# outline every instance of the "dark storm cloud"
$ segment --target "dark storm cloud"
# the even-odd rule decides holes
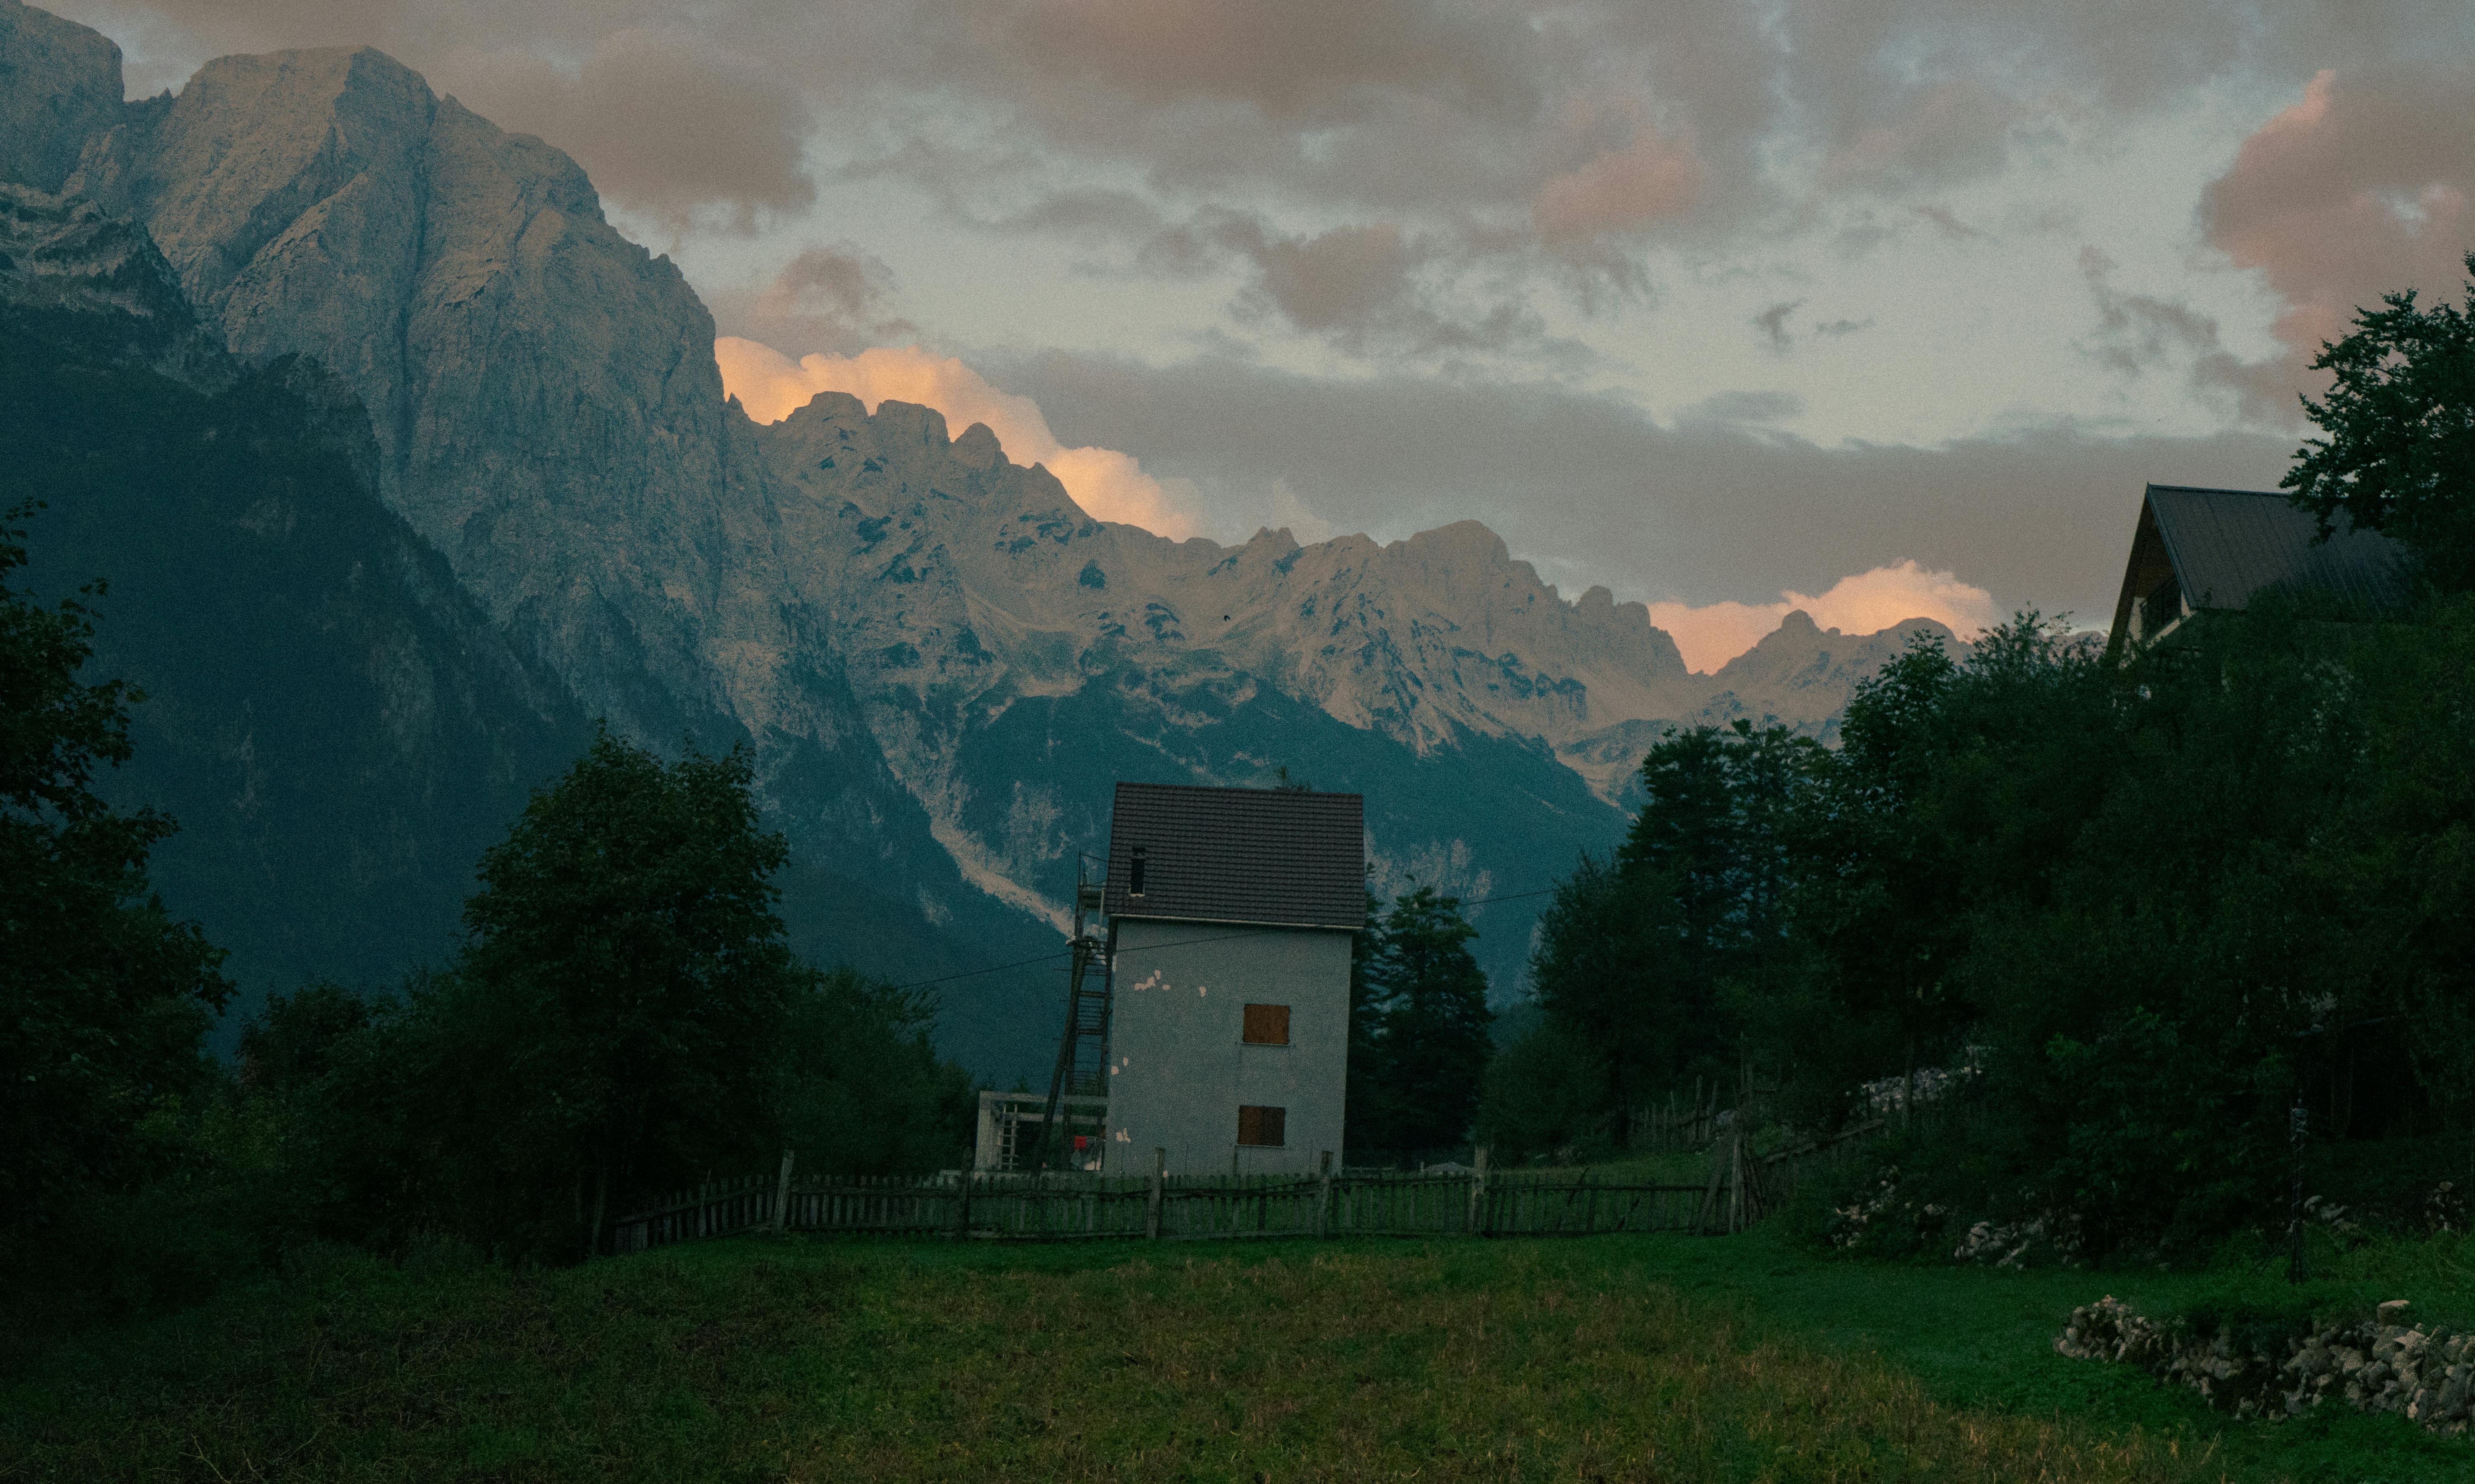
[[[2005,604],[2032,603],[2101,621],[2110,608],[2144,481],[2273,489],[2293,444],[2267,435],[2115,439],[2065,427],[1961,442],[1941,450],[1864,446],[1831,449],[1703,418],[1663,427],[1625,401],[1541,385],[1483,387],[1404,377],[1346,382],[1311,379],[1228,360],[1171,367],[1050,354],[994,365],[1003,384],[1037,401],[1062,441],[1142,450],[1146,470],[1196,479],[1206,491],[1261,489],[1278,479],[1340,530],[1365,529],[1389,539],[1457,519],[1480,517],[1568,591],[1604,581],[1630,597],[1674,595],[1695,602],[1792,590],[1817,593],[1848,573],[1910,558],[1990,589]]]

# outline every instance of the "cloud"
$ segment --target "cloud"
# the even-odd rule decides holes
[[[1804,409],[1803,400],[1792,393],[1775,389],[1740,390],[1716,393],[1694,405],[1687,414],[1689,418],[1746,424],[1775,423],[1800,416]]]
[[[715,353],[727,394],[737,398],[757,423],[778,422],[823,391],[850,393],[870,408],[890,399],[934,407],[956,431],[975,423],[987,425],[1015,463],[1045,465],[1085,511],[1097,519],[1133,524],[1176,540],[1195,534],[1194,491],[1148,476],[1136,458],[1112,449],[1062,446],[1032,400],[999,391],[965,363],[919,350],[870,349],[854,356],[810,354],[796,362],[762,343],[727,335],[715,341]]]
[[[2320,70],[2306,86],[2303,97],[2246,138],[2231,167],[2208,186],[2200,207],[2206,238],[2240,267],[2257,270],[2286,305],[2273,329],[2289,350],[2284,369],[2289,385],[2301,385],[2320,343],[2344,335],[2358,307],[2376,307],[2384,292],[2415,287],[2428,296],[2455,288],[2464,278],[2463,255],[2475,245],[2475,65],[2403,63],[2351,71]]]
[[[575,156],[603,193],[674,224],[685,224],[705,208],[716,208],[738,230],[752,228],[760,211],[794,211],[815,201],[815,186],[802,169],[802,152],[811,115],[797,88],[767,67],[691,33],[661,27],[629,27],[600,37],[572,73],[527,50],[453,54],[446,68],[462,101],[504,129],[538,134]]]
[[[1334,527],[1301,499],[1286,480],[1276,478],[1271,485],[1272,523],[1279,528],[1287,529],[1301,544],[1314,544],[1330,539],[1335,533]]]
[[[1369,365],[1409,355],[1447,367],[1483,356],[1560,375],[1582,364],[1564,333],[1661,303],[1660,281],[1728,270],[1778,278],[1778,258],[1821,252],[1859,207],[1978,178],[2067,123],[2074,151],[2201,101],[2301,84],[2310,66],[2386,67],[2395,57],[2464,55],[2475,12],[2447,0],[2354,0],[2340,12],[2316,0],[2161,0],[2129,19],[2101,6],[1994,6],[1959,0],[1671,0],[1654,6],[1444,0],[920,0],[820,7],[800,0],[706,0],[688,14],[630,0],[59,0],[62,6],[158,51],[379,43],[496,122],[538,134],[578,158],[611,200],[678,235],[761,227],[811,208],[821,182],[840,208],[893,211],[1007,243],[1034,231],[1072,239],[1106,269],[1162,271],[1171,253],[1138,261],[1166,223],[1256,222],[1256,241],[1203,245],[1246,279],[1216,323],[1179,329],[1269,339],[1294,330]],[[904,341],[825,325],[798,332],[816,350]],[[923,318],[939,300],[936,271],[897,258]],[[892,242],[847,216],[814,235]],[[1920,209],[1945,232],[1970,224],[1941,206]]]
[[[1052,353],[976,362],[1008,387],[1034,399],[1064,441],[1139,450],[1146,470],[1195,483],[1207,532],[1234,542],[1252,534],[1263,491],[1277,478],[1336,529],[1396,539],[1462,519],[1483,520],[1567,593],[1603,583],[1623,596],[1664,596],[1695,605],[1827,592],[1845,575],[1912,560],[1924,571],[1960,572],[2008,606],[2110,615],[2145,482],[2273,489],[2294,447],[2291,438],[2238,431],[2204,437],[2120,436],[2061,423],[1928,448],[1852,444],[1830,447],[1706,416],[1664,425],[1629,401],[1541,381],[1483,383],[1405,373],[1356,378],[1311,377],[1224,356],[1165,365],[1129,358]]]
[[[845,355],[875,346],[918,339],[919,327],[892,310],[895,282],[892,270],[880,259],[850,242],[842,242],[800,252],[759,293],[723,292],[710,297],[718,320],[748,338],[801,353],[816,352]]]
[[[1772,347],[1777,350],[1784,350],[1790,345],[1792,336],[1786,327],[1787,318],[1802,304],[1801,300],[1781,302],[1771,304],[1752,317],[1751,322],[1761,330]]]
[[[1541,237],[1553,245],[1604,233],[1623,231],[1651,221],[1690,211],[1701,196],[1705,171],[1692,152],[1645,128],[1623,149],[1605,151],[1575,171],[1553,178],[1539,188],[1531,211]]]
[[[1159,105],[1207,99],[1243,103],[1272,118],[1328,122],[1352,116],[1369,105],[1365,93],[1381,89],[1439,97],[1461,109],[1520,118],[1532,110],[1538,79],[1525,63],[1522,29],[1513,17],[1408,0],[1363,0],[1344,5],[1310,0],[1043,0],[1016,9],[1009,34],[1013,44],[1037,66],[1084,84],[1097,84]]]
[[[1959,241],[1982,238],[1987,234],[1966,223],[1946,207],[1934,205],[1919,205],[1911,208],[1913,212],[1932,225],[1948,240]]]
[[[1968,639],[1996,621],[1999,615],[1992,595],[1948,572],[1928,572],[1910,559],[1845,577],[1818,596],[1784,591],[1778,602],[1756,604],[1729,601],[1695,606],[1672,600],[1648,604],[1653,622],[1674,637],[1689,668],[1711,673],[1775,630],[1789,612],[1801,609],[1821,626],[1853,635],[1873,634],[1911,618],[1938,619]]]
[[[2240,414],[2249,422],[2291,426],[2300,421],[2291,389],[2291,378],[2275,364],[2244,361],[2224,348],[2218,320],[2181,303],[2120,290],[2111,282],[2119,264],[2095,245],[2085,245],[2079,255],[2079,267],[2099,313],[2097,329],[2084,347],[2101,364],[2124,377],[2136,377],[2150,370],[2183,366],[2192,383],[2201,391],[2230,394]]]
[[[1192,277],[1237,265],[1248,277],[1233,306],[1241,322],[1275,322],[1352,353],[1471,354],[1523,351],[1555,354],[1566,349],[1548,343],[1543,321],[1524,301],[1489,284],[1466,293],[1458,281],[1472,262],[1448,236],[1409,232],[1397,223],[1352,224],[1310,235],[1283,232],[1259,214],[1209,207],[1185,222],[1156,230],[1140,247],[1139,262],[1156,273]]]
[[[1884,116],[1864,125],[1839,144],[1821,168],[1826,184],[1890,190],[1916,184],[1945,184],[1993,174],[2007,161],[2009,130],[2023,112],[2018,102],[1975,79],[1948,79],[1881,99]]]

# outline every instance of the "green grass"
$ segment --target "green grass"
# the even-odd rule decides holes
[[[2162,1312],[2263,1275],[2005,1273],[1836,1261],[1762,1234],[1485,1242],[1006,1247],[979,1244],[734,1239],[553,1273],[432,1263],[400,1270],[344,1254],[183,1314],[19,1361],[0,1389],[0,1478],[326,1479],[1419,1479],[1943,1480],[2458,1479],[2475,1475],[2475,1446],[2432,1438],[2394,1419],[2334,1415],[2269,1426],[2231,1424],[2134,1372],[2053,1356],[2049,1341],[2070,1307],[2107,1292]],[[2324,1292],[2449,1302],[2460,1254],[2423,1250],[2368,1258]]]

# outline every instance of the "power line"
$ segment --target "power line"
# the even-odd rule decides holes
[[[1012,962],[972,969],[894,986],[897,991],[928,987],[963,979],[1042,963],[1058,959],[1070,957],[1072,950],[1068,948]],[[1142,945],[1144,952],[1208,943],[1253,936],[1253,930]],[[1561,888],[1548,888],[1479,898],[1456,899],[1458,907],[1472,907],[1551,894]]]

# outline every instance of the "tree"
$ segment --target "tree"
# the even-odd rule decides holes
[[[517,1243],[553,1251],[597,1250],[613,1204],[684,1182],[701,1169],[746,1167],[778,1147],[777,1039],[802,973],[784,942],[772,877],[788,857],[783,837],[760,830],[745,752],[713,758],[691,747],[672,765],[614,736],[602,725],[583,759],[554,787],[536,795],[505,840],[485,853],[465,917],[470,938],[457,969],[432,991],[428,1014],[462,1059],[466,1106],[483,1114],[470,1146],[490,1151],[495,1168],[460,1184],[484,1196],[503,1188],[508,1204],[483,1222]],[[511,1185],[498,1172],[523,1172]]]
[[[1728,727],[1702,726],[1670,733],[1651,749],[1640,769],[1645,800],[1622,847],[1608,863],[1583,858],[1543,915],[1532,963],[1532,993],[1563,1034],[1558,1044],[1586,1048],[1595,1064],[1583,1080],[1607,1099],[1599,1115],[1605,1138],[1621,1140],[1630,1110],[1680,1080],[1728,1074],[1748,1055],[1747,1027],[1770,1020],[1791,979],[1786,912],[1798,815],[1826,759],[1818,743],[1777,725],[1758,728],[1742,719]],[[1544,1067],[1548,1059],[1533,1048],[1526,1064]]]
[[[1565,1030],[1564,1045],[1582,1047],[1592,1062],[1576,1078],[1605,1099],[1599,1110],[1603,1132],[1611,1141],[1620,1138],[1627,1110],[1648,1098],[1664,1080],[1705,1046],[1713,1029],[1703,1007],[1678,988],[1693,982],[1697,962],[1676,884],[1664,874],[1643,868],[1629,870],[1584,854],[1541,914],[1531,961],[1532,992],[1550,1022]]]
[[[1818,742],[1776,724],[1759,728],[1741,718],[1728,727],[1701,726],[1671,734],[1652,748],[1641,767],[1645,799],[1617,859],[1638,896],[1666,896],[1681,930],[1680,956],[1656,991],[1673,1003],[1662,1011],[1683,1034],[1673,1040],[1663,1072],[1680,1078],[1697,1059],[1737,1060],[1750,1050],[1742,1038],[1749,1024],[1781,991],[1792,946],[1786,933],[1786,910],[1801,814],[1830,759]]]
[[[2304,412],[2327,436],[2305,441],[2282,483],[2298,506],[2316,514],[2325,534],[2341,509],[2357,528],[2389,531],[2418,553],[2427,578],[2448,593],[2475,590],[2475,284],[2470,284],[2463,309],[2444,303],[2420,310],[2414,290],[2385,295],[2382,309],[2358,311],[2353,333],[2323,347],[2312,367],[2334,373],[2334,384],[2323,400],[2303,399]],[[2464,263],[2475,276],[2475,253]]]
[[[41,1215],[58,1196],[78,1185],[129,1180],[146,1170],[140,1122],[161,1099],[199,1087],[209,1073],[199,1049],[205,1029],[233,989],[219,971],[223,955],[191,924],[173,921],[148,888],[146,869],[151,847],[176,829],[172,820],[151,811],[116,812],[93,791],[97,770],[129,758],[128,708],[144,697],[116,680],[88,684],[77,678],[93,652],[90,600],[105,591],[99,582],[48,608],[6,583],[28,561],[22,523],[37,506],[19,503],[0,519],[0,1226]]]
[[[1387,1151],[1430,1151],[1456,1146],[1468,1139],[1491,1046],[1485,978],[1466,945],[1478,932],[1461,914],[1458,899],[1421,886],[1397,900],[1384,917],[1360,974],[1362,1010],[1354,1007],[1353,1029],[1363,1021],[1365,1029],[1354,1037],[1351,1082],[1359,1093],[1350,1111],[1349,1139],[1357,1147]]]
[[[959,1065],[938,1059],[931,1038],[937,1006],[932,996],[870,980],[846,966],[827,971],[803,969],[796,977],[780,1043],[784,1136],[803,1169],[871,1176],[924,1173],[969,1163],[977,1102],[973,1081]]]

